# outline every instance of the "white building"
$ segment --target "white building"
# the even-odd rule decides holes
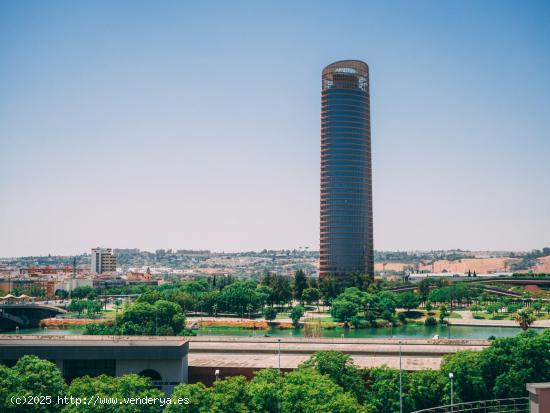
[[[112,248],[104,248],[99,247],[91,249],[91,272],[99,274],[116,271],[116,256],[112,252]]]

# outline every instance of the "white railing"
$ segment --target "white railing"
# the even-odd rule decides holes
[[[522,398],[496,399],[461,403],[450,405],[440,406],[416,411],[412,413],[529,413],[529,400],[526,396]]]

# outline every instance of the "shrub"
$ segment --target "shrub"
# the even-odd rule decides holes
[[[426,318],[425,323],[426,326],[433,326],[437,325],[437,321],[435,317],[431,316],[430,316]]]

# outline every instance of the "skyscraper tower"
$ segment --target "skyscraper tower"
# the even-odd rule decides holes
[[[320,240],[320,277],[330,274],[336,278],[339,288],[351,285],[354,274],[365,274],[374,278],[373,227],[371,162],[370,96],[369,91],[369,69],[366,63],[356,60],[346,60],[333,63],[322,70],[321,153]]]

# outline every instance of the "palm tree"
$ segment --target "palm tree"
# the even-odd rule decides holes
[[[529,327],[534,321],[535,320],[533,316],[529,311],[526,310],[522,310],[517,313],[516,320],[524,331],[528,329]]]

